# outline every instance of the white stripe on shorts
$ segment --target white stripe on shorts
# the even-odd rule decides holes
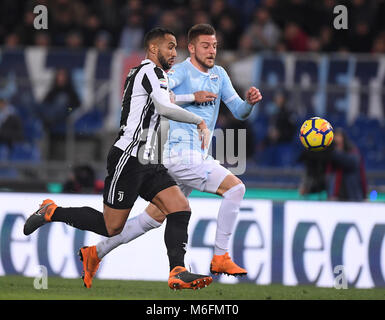
[[[141,118],[133,136],[133,139],[130,144],[123,153],[118,162],[113,178],[111,182],[108,198],[108,202],[111,204],[114,204],[114,196],[117,182],[124,167],[130,157],[133,148],[138,144],[140,140],[140,136],[139,132],[141,132],[140,127],[141,129],[142,120],[145,114],[147,114],[151,100],[152,99],[149,99],[147,104],[143,109],[141,116]]]

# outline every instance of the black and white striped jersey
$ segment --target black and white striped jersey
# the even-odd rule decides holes
[[[146,59],[138,66],[131,69],[126,79],[122,101],[120,128],[119,136],[114,145],[119,148],[125,151],[126,155],[138,157],[142,157],[148,160],[152,159],[156,141],[156,133],[160,123],[160,114],[156,111],[151,94],[160,89],[168,91],[168,81],[167,74],[150,60]]]
[[[114,145],[124,151],[125,157],[135,156],[135,157],[146,160],[153,160],[155,152],[157,132],[160,122],[161,115],[168,119],[183,122],[197,124],[202,123],[202,118],[170,102],[170,92],[168,88],[168,79],[167,74],[152,61],[150,59],[146,59],[138,66],[130,70],[125,83],[122,101],[122,105],[120,127],[119,135]]]

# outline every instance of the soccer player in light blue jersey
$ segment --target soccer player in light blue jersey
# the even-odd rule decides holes
[[[229,241],[235,225],[241,202],[245,192],[245,187],[241,180],[206,153],[207,145],[203,145],[195,126],[184,123],[169,121],[169,132],[163,155],[163,162],[169,173],[177,182],[182,191],[187,197],[194,189],[215,194],[222,196],[222,202],[218,214],[214,251],[214,256],[211,262],[210,271],[215,274],[246,275],[247,271],[234,263],[228,254]],[[221,99],[239,121],[247,119],[257,102],[261,101],[262,95],[256,87],[250,87],[246,94],[246,99],[242,100],[234,89],[227,73],[222,67],[215,65],[215,60],[217,49],[217,42],[214,28],[206,24],[200,24],[192,27],[188,34],[188,48],[190,55],[185,61],[174,66],[168,73],[168,87],[173,90],[175,102],[187,110],[200,116],[206,123],[209,129],[213,132],[219,111]],[[110,251],[119,245],[130,241],[150,230],[160,226],[165,219],[165,215],[154,204],[149,204],[145,211],[133,218],[128,220],[121,234],[103,241],[96,245],[97,252],[100,259]]]

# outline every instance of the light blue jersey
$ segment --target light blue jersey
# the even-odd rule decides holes
[[[198,115],[203,118],[212,134],[219,114],[220,101],[222,100],[236,118],[240,120],[245,120],[251,112],[253,107],[241,99],[233,87],[230,79],[226,71],[221,67],[216,65],[206,73],[198,70],[191,62],[189,57],[186,60],[172,67],[168,73],[169,88],[177,95],[183,95],[205,90],[217,94],[218,97],[213,101],[200,104],[194,102],[182,105],[183,108]],[[204,153],[202,149],[196,125],[169,120],[170,127],[168,136],[168,140],[165,146],[164,156],[168,157],[170,153],[182,155],[184,150],[195,150]]]

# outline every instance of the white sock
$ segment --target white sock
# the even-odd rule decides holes
[[[244,184],[239,184],[226,191],[223,195],[223,199],[218,213],[214,252],[215,255],[222,255],[228,252],[229,243],[230,237],[233,232],[240,206],[242,200],[245,192],[245,188]]]
[[[125,225],[121,233],[115,236],[106,239],[100,242],[96,245],[97,253],[98,257],[101,259],[108,253],[123,243],[127,243],[135,239],[150,230],[159,227],[162,223],[155,220],[145,211],[144,212],[132,218],[127,220]]]

